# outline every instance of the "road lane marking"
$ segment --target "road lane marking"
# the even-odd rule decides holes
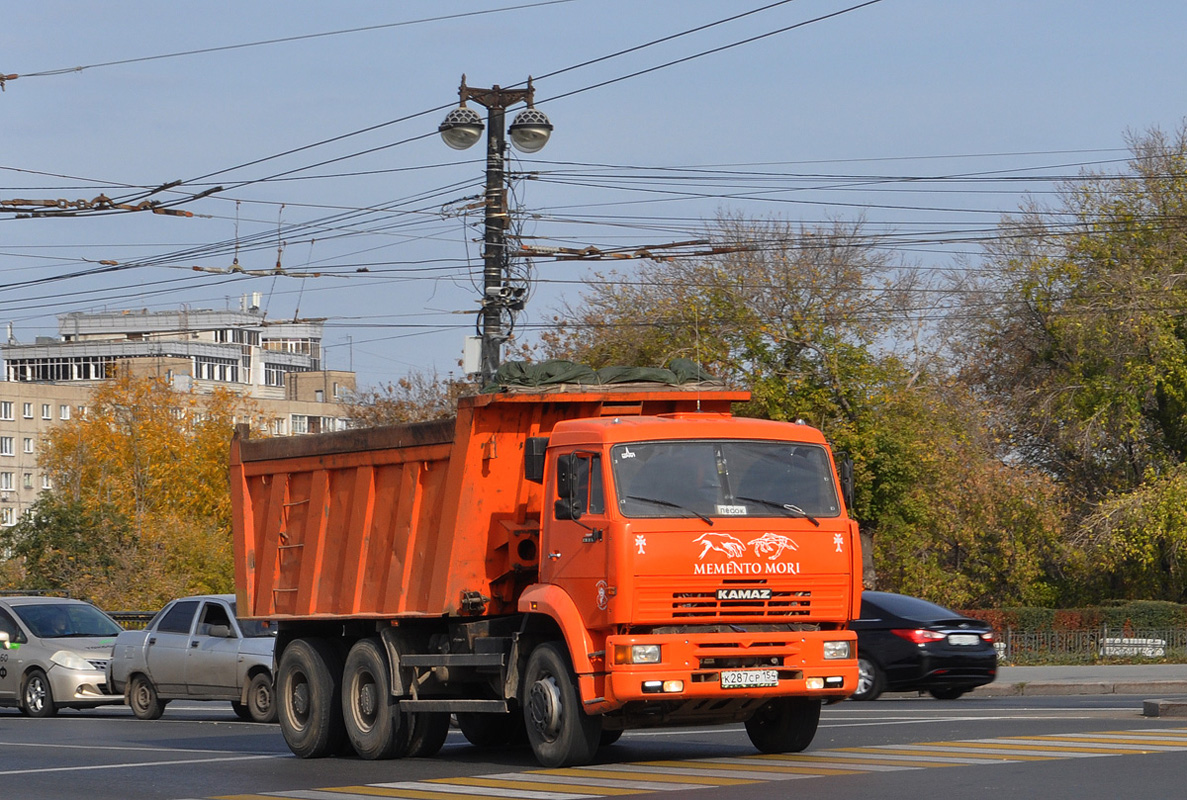
[[[74,772],[96,770],[104,770],[182,765],[189,764],[203,764],[276,758],[273,756],[247,755],[249,756],[231,756],[219,758],[201,759],[187,759],[109,764],[37,768],[29,768],[13,770],[0,770],[0,777],[65,772]]]
[[[803,753],[655,760],[560,769],[535,769],[526,771],[268,793],[255,795],[222,795],[218,800],[372,800],[378,796],[408,800],[489,800],[493,797],[527,800],[599,800],[605,797],[676,790],[709,789],[768,782],[878,772],[1119,756],[1187,752],[1187,730],[1138,729],[1071,734],[1004,737],[842,748]]]

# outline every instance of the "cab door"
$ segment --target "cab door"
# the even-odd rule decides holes
[[[541,580],[562,587],[575,602],[590,628],[609,625],[609,609],[617,590],[610,567],[609,519],[606,514],[604,460],[599,452],[577,450],[557,457],[556,473],[551,483],[553,489],[546,513],[552,517],[548,522],[549,533],[541,563]]]

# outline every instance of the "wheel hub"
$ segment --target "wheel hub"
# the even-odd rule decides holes
[[[528,705],[532,725],[545,741],[555,741],[560,729],[562,704],[559,689],[554,679],[550,675],[534,682],[529,692]]]

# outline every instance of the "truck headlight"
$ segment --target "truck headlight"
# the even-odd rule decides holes
[[[851,658],[851,642],[847,640],[842,641],[825,641],[823,644],[823,656],[825,660],[846,659]]]
[[[644,645],[614,645],[614,664],[648,664],[661,663],[661,649],[659,644],[648,644]]]

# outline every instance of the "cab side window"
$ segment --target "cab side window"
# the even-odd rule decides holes
[[[600,453],[575,452],[558,458],[557,490],[558,500],[577,516],[568,518],[578,518],[586,513],[601,514],[605,512],[604,485]]]
[[[164,614],[157,627],[158,632],[188,634],[191,629],[195,614],[198,607],[198,601],[178,601]]]

